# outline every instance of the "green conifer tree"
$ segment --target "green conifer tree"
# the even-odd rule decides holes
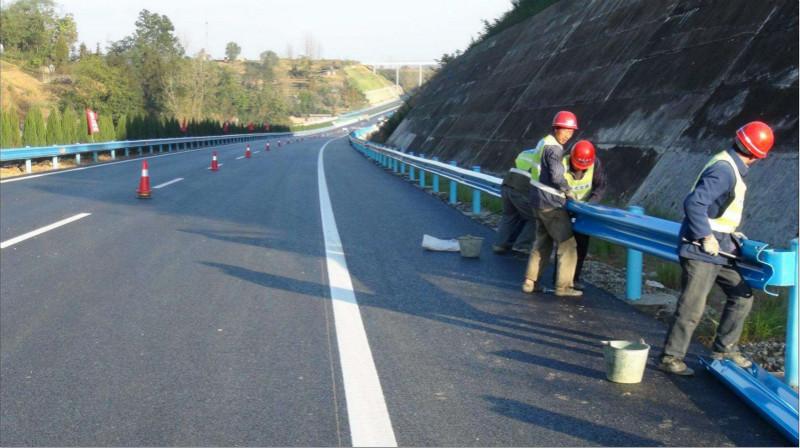
[[[79,142],[78,139],[79,131],[78,133],[79,119],[77,114],[72,106],[67,106],[64,111],[62,118],[62,132],[65,144],[74,144]]]
[[[37,147],[46,145],[46,138],[44,132],[45,127],[43,117],[40,110],[36,107],[31,107],[26,115],[23,131],[22,142],[25,146]]]
[[[22,146],[22,143],[20,129],[20,121],[17,109],[12,106],[8,111],[8,118],[9,124],[12,128],[11,139],[11,147],[17,148]]]
[[[58,145],[66,143],[63,134],[62,118],[58,110],[54,108],[50,113],[47,120],[46,133],[46,145]]]
[[[78,128],[77,129],[77,141],[80,143],[86,143],[93,142],[92,136],[88,135],[88,124],[85,111],[83,111],[80,115]]]
[[[116,137],[115,135],[117,141],[121,141],[128,140],[127,135],[127,119],[126,115],[121,115],[118,119],[116,127]]]
[[[98,124],[100,131],[95,141],[102,142],[111,141],[115,139],[115,131],[112,119],[110,115],[104,114],[105,115],[100,115]]]
[[[3,108],[0,112],[0,147],[5,148],[10,148],[12,144],[12,137],[13,129],[10,120],[10,115],[8,111]]]

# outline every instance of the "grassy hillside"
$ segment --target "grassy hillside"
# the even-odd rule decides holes
[[[274,78],[270,83],[278,88],[285,102],[289,104],[311,92],[318,97],[307,113],[329,113],[336,114],[385,100],[389,97],[399,96],[392,91],[379,91],[393,86],[391,82],[367,68],[351,61],[325,60],[280,59],[274,70]],[[19,65],[5,60],[0,60],[0,104],[4,109],[15,107],[22,116],[33,106],[41,108],[46,115],[51,107],[62,106],[67,100],[62,96],[72,87],[77,85],[71,74],[61,74],[53,78],[53,82],[44,76],[28,70],[21,69]],[[247,61],[230,63],[218,61],[217,66],[233,72],[240,76],[244,82],[264,82],[260,80],[252,81],[247,76],[255,63]],[[181,116],[192,116],[191,111],[185,111]],[[84,105],[76,105],[80,110]]]
[[[365,92],[380,89],[394,85],[382,76],[375,74],[368,68],[362,65],[352,65],[345,68],[345,72],[348,77],[360,91]]]
[[[58,100],[50,91],[46,85],[34,76],[21,69],[15,64],[0,60],[0,105],[3,109],[7,109],[13,106],[24,113],[33,106],[42,108],[46,110],[53,106]]]

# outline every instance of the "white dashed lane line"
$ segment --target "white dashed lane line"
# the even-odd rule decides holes
[[[163,183],[153,187],[155,189],[159,189],[178,182],[184,180],[184,178],[177,178],[164,183]]]
[[[40,228],[0,243],[0,249],[4,249],[18,243],[42,234],[54,229],[91,215],[91,213],[81,213]]]

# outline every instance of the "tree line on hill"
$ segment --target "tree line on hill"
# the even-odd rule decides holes
[[[58,15],[53,0],[17,0],[0,7],[0,42],[3,46],[3,59],[19,64],[24,70],[42,72],[43,67],[51,69],[48,89],[59,100],[47,119],[63,120],[73,109],[80,112],[65,126],[52,126],[53,139],[57,137],[56,129],[79,127],[83,108],[89,108],[99,113],[101,134],[94,139],[148,138],[173,135],[180,132],[179,121],[187,120],[190,134],[202,132],[221,133],[225,122],[230,133],[245,130],[248,123],[271,123],[273,129],[287,129],[279,123],[288,123],[290,114],[296,115],[340,110],[363,105],[366,100],[360,92],[345,88],[343,93],[330,88],[324,81],[314,81],[296,95],[287,98],[276,81],[275,70],[280,60],[273,51],[262,52],[259,61],[248,61],[243,64],[218,64],[203,49],[193,57],[188,56],[175,34],[174,26],[167,16],[143,10],[138,14],[133,34],[111,44],[104,55],[99,46],[92,52],[83,43],[76,49],[77,27],[71,14]],[[13,132],[14,123],[2,124],[11,128],[3,139],[2,146],[18,137],[21,144],[42,143],[49,144],[47,126],[26,131],[25,123],[36,121],[41,113],[27,103],[13,104],[1,113],[9,120],[24,115],[25,124],[16,121],[19,134]],[[74,138],[67,138],[54,144],[61,144],[90,139],[82,133]],[[136,122],[143,123],[139,130]]]
[[[50,110],[46,121],[39,107],[33,107],[26,113],[22,133],[19,129],[20,118],[14,109],[0,111],[0,148],[11,148],[27,146],[33,147],[114,141],[220,135],[225,134],[242,134],[256,132],[289,132],[289,126],[260,123],[256,124],[220,123],[213,119],[189,120],[182,123],[174,118],[160,119],[152,115],[120,116],[115,124],[109,115],[100,115],[98,121],[99,131],[89,136],[87,118],[85,112],[77,113],[71,106],[61,111],[54,109]]]

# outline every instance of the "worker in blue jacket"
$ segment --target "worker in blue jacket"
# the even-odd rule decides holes
[[[773,131],[765,124],[755,120],[737,130],[733,147],[717,154],[706,164],[684,202],[685,217],[680,230],[681,244],[678,252],[682,271],[682,291],[677,304],[674,321],[669,329],[659,367],[663,371],[679,375],[692,375],[694,371],[683,362],[693,333],[702,317],[708,295],[715,283],[721,287],[727,298],[712,349],[712,359],[729,359],[741,367],[749,367],[752,363],[738,351],[737,344],[743,330],[744,322],[752,307],[752,291],[743,279],[729,255],[737,255],[742,240],[747,238],[737,230],[742,220],[746,188],[745,179],[750,165],[766,157],[774,142]]]

